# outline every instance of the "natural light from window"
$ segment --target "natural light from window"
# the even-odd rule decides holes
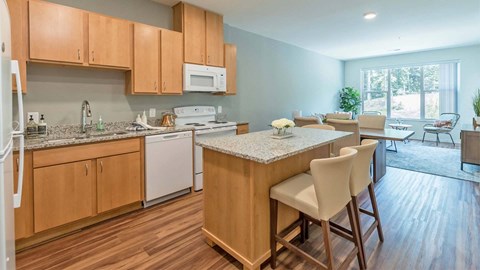
[[[457,75],[458,63],[454,62],[449,63],[421,65],[371,69],[362,70],[362,83],[363,111],[378,111],[390,118],[397,119],[436,119],[444,112],[456,112]]]

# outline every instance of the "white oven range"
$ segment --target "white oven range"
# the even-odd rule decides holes
[[[185,125],[194,127],[194,135],[196,141],[199,138],[207,138],[229,136],[236,136],[236,122],[216,121],[216,111],[214,106],[185,106],[183,107],[177,107],[173,109],[174,113],[177,115],[176,122],[177,125]],[[198,191],[203,189],[203,148],[195,145],[194,150],[194,190]]]

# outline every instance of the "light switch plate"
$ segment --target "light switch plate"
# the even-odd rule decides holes
[[[156,117],[156,109],[154,108],[150,108],[149,111],[149,117]]]
[[[28,112],[27,115],[27,123],[29,118],[30,119],[31,114],[33,118],[36,123],[39,123],[39,112]]]

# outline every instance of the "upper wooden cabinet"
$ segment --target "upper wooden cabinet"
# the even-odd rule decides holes
[[[223,51],[224,45],[223,16],[218,14],[207,11],[206,14],[206,64],[212,66],[224,66],[224,53]]]
[[[223,40],[224,36],[223,29],[223,16],[204,10],[204,9],[181,2],[173,7],[174,17],[174,29],[184,33],[184,62],[204,65],[223,66]]]
[[[232,44],[225,44],[224,51],[225,56],[225,60],[224,64],[226,69],[227,79],[226,95],[235,95],[237,91],[236,69],[237,62],[236,60],[237,56],[237,49],[236,45]]]
[[[17,60],[19,64],[22,88],[22,92],[27,93],[26,66],[28,55],[28,4],[27,0],[7,0],[7,2],[9,9],[11,21],[11,33],[12,59]],[[16,92],[17,88],[16,81],[14,77],[12,77],[13,87],[13,91]]]
[[[89,57],[88,63],[91,65],[127,68],[131,68],[131,43],[132,33],[131,28],[132,24],[128,21],[113,18],[96,14],[90,13],[88,17],[88,31]]]
[[[162,81],[161,90],[161,94],[172,94],[181,95],[183,91],[183,37],[182,33],[161,29],[161,83]]]
[[[158,28],[141,24],[134,24],[134,54],[133,77],[131,81],[131,93],[148,94],[157,94],[159,91],[160,80],[159,82],[160,66],[160,31]]]
[[[42,1],[29,0],[29,33],[30,37],[29,44],[29,53],[30,59],[81,64],[83,63],[84,57],[84,12],[77,9]]]

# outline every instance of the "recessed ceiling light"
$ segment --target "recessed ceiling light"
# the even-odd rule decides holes
[[[370,20],[375,18],[377,15],[375,12],[366,12],[368,13],[364,13],[364,19]]]

